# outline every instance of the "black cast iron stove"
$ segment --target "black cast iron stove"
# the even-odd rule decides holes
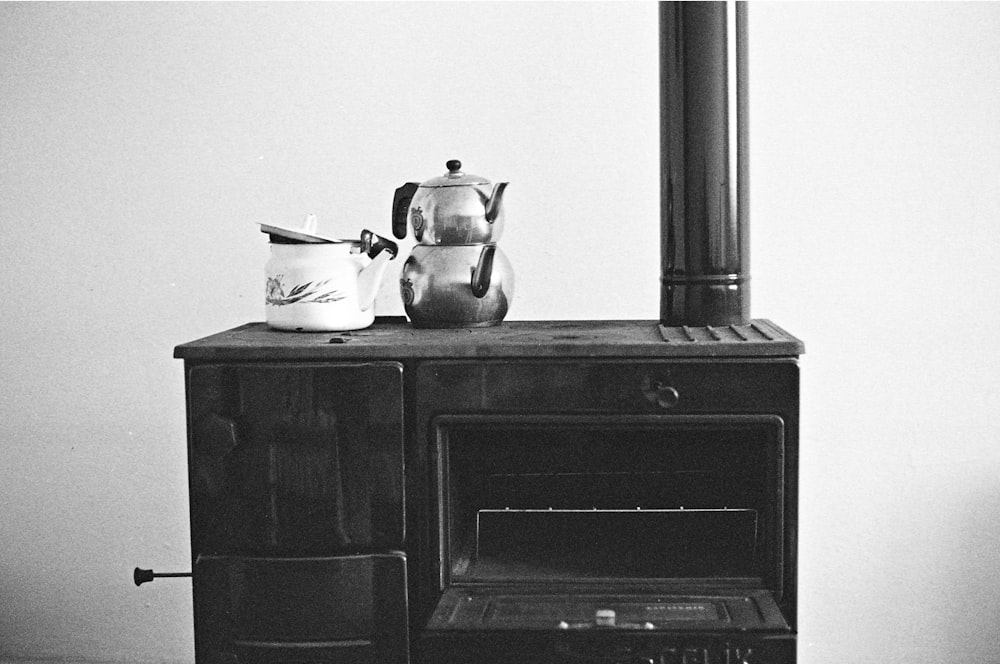
[[[369,329],[339,334],[283,334],[257,322],[176,347],[186,372],[195,635],[197,664],[451,664],[793,664],[796,659],[799,358],[803,344],[770,321],[749,318],[747,219],[745,7],[734,3],[661,3],[662,292],[660,321],[513,321],[486,329],[416,330],[404,320],[380,319]],[[136,584],[156,575],[137,569]]]

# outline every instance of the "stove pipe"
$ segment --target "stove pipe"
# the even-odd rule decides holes
[[[668,326],[742,325],[749,322],[747,39],[745,2],[659,2],[660,37],[661,151],[661,324]]]

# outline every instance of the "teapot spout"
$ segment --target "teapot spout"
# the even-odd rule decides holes
[[[502,207],[504,191],[509,183],[505,182],[495,183],[490,198],[486,201],[486,209],[485,218],[487,222],[492,223],[500,214]]]
[[[398,251],[397,245],[393,242],[366,230],[362,231],[361,240],[362,249],[373,260],[359,273],[357,282],[359,307],[362,311],[366,311],[372,307],[384,274],[389,262],[394,259]]]

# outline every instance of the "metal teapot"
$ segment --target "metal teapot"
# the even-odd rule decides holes
[[[503,196],[508,182],[492,184],[484,178],[463,173],[459,160],[447,161],[448,173],[419,184],[408,183],[396,189],[393,204],[392,226],[394,235],[401,239],[406,236],[408,222],[419,244],[414,246],[401,271],[400,292],[406,312],[414,326],[432,328],[479,327],[498,325],[507,314],[513,296],[514,278],[510,263],[496,244],[503,231]]]
[[[492,184],[484,178],[461,172],[461,161],[451,160],[446,163],[448,173],[421,183],[408,183],[396,189],[393,205],[392,226],[394,235],[400,239],[406,237],[408,220],[412,226],[415,238],[420,244],[437,245],[461,245],[494,243],[500,238],[503,228],[503,195],[508,182]]]
[[[400,291],[406,313],[415,327],[434,328],[488,327],[500,324],[508,312],[514,294],[514,275],[509,260],[495,244],[479,245],[415,245],[403,265],[400,281]]]

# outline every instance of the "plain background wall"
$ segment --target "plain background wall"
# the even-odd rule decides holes
[[[510,319],[658,317],[658,110],[656,5],[650,3],[2,4],[0,8],[0,281],[4,295],[0,329],[0,456],[0,661],[190,662],[193,657],[189,582],[162,580],[136,590],[129,577],[135,564],[164,571],[189,569],[182,366],[170,357],[174,345],[262,317],[263,267],[268,248],[255,222],[293,223],[313,211],[327,233],[387,232],[393,188],[443,173],[445,159],[460,157],[469,171],[508,181],[508,230],[502,242],[519,279]],[[801,528],[801,661],[805,664],[893,660],[1000,662],[1000,382],[996,338],[1000,315],[1000,4],[784,4],[754,3],[750,9],[752,310],[804,339]],[[391,274],[378,302],[382,313],[401,312]]]

